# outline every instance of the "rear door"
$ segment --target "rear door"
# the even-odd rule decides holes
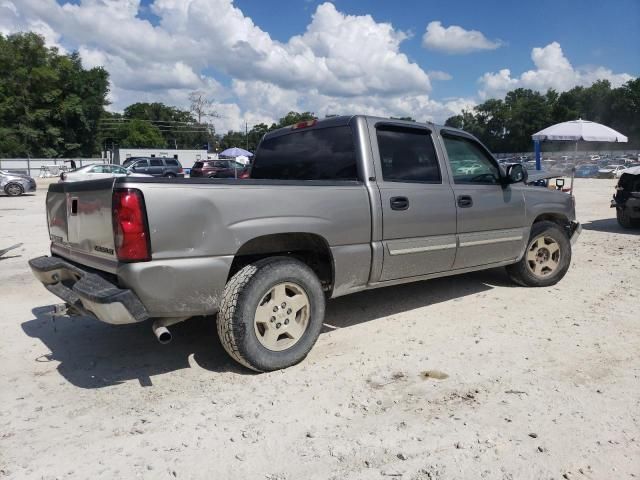
[[[148,173],[154,176],[163,176],[165,172],[164,171],[164,162],[162,158],[151,158],[149,159],[150,165]]]
[[[383,235],[384,255],[380,281],[417,276],[449,270],[453,266],[456,250],[456,212],[453,192],[446,173],[439,163],[430,129],[422,127],[369,122],[369,130],[372,134],[372,147],[378,176],[377,181],[381,199],[383,216]]]
[[[527,233],[524,197],[520,187],[508,185],[503,187],[500,180],[501,173],[496,160],[479,142],[468,136],[443,130],[441,137],[448,161],[451,174],[458,220],[457,230],[459,243],[454,268],[465,268],[515,259],[520,253]]]

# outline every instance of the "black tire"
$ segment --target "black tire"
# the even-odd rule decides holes
[[[289,257],[270,257],[255,262],[244,267],[231,278],[225,287],[217,320],[217,328],[222,345],[232,358],[250,369],[261,372],[283,369],[296,364],[303,360],[316,342],[324,320],[325,308],[325,298],[320,281],[312,270],[305,263]],[[297,342],[285,350],[275,351],[266,348],[259,340],[255,330],[254,321],[258,304],[271,289],[283,282],[292,282],[301,287],[309,300],[310,314],[306,329]]]
[[[176,176],[177,175],[171,172],[169,172],[165,174],[165,177],[170,178],[175,178]]]
[[[571,243],[565,230],[556,223],[548,221],[541,221],[533,224],[525,253],[520,261],[506,267],[507,273],[512,281],[522,286],[529,287],[544,287],[554,285],[564,277],[570,265],[572,252]],[[531,268],[527,255],[533,247],[533,243],[541,237],[548,238],[556,242],[559,247],[559,257],[558,264],[552,272],[543,276],[534,274]]]
[[[20,184],[16,183],[8,183],[4,188],[5,193],[9,196],[19,196],[23,194],[24,193],[24,189]]]
[[[217,178],[217,174],[213,173],[215,174],[211,174],[207,177],[210,178]]]

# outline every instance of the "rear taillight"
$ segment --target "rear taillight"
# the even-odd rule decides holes
[[[178,170],[178,173],[184,173],[184,171],[182,167],[181,166]]]
[[[241,172],[239,176],[237,177],[240,179],[246,179],[250,178],[249,170],[244,170],[246,171]]]
[[[115,246],[118,259],[124,262],[147,261],[151,260],[150,240],[144,200],[141,191],[134,189],[114,190],[113,197],[113,225]]]
[[[313,119],[313,120],[304,121],[296,123],[297,124],[292,125],[291,129],[293,130],[298,129],[311,127],[317,124],[317,119]]]

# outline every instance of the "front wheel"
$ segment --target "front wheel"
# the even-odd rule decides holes
[[[290,257],[270,257],[245,266],[230,279],[224,290],[217,321],[217,328],[222,345],[232,358],[248,368],[261,372],[282,369],[297,364],[305,358],[317,340],[324,320],[325,300],[321,284],[314,272],[304,263]]]
[[[569,238],[561,226],[549,221],[542,221],[533,224],[526,250],[521,260],[515,264],[506,267],[509,277],[517,284],[530,287],[542,287],[554,285],[564,277],[570,265],[572,252]]]
[[[24,191],[23,187],[19,184],[15,183],[10,183],[5,186],[5,193],[9,196],[18,196],[23,195]]]

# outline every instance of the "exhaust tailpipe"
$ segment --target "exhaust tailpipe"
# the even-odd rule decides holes
[[[172,339],[172,335],[166,326],[162,325],[165,323],[158,320],[153,323],[152,328],[154,333],[158,340],[162,344],[168,344]]]

